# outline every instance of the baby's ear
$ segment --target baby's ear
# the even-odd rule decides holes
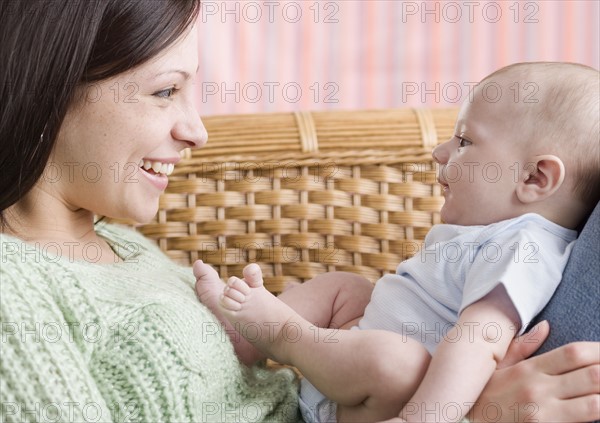
[[[541,155],[539,156],[534,156],[525,169],[526,175],[517,183],[516,193],[519,200],[524,203],[530,203],[544,200],[549,197],[560,188],[564,180],[565,174],[564,164],[561,159],[553,155]]]

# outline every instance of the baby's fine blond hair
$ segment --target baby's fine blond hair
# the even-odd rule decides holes
[[[510,95],[515,104],[510,117],[512,125],[521,140],[539,151],[537,154],[554,154],[561,158],[565,166],[565,183],[570,184],[576,197],[592,209],[600,199],[600,71],[582,64],[554,62],[535,62],[533,63],[518,63],[500,69],[483,79],[479,86],[500,81],[506,95]],[[510,92],[506,92],[506,87],[510,87]]]

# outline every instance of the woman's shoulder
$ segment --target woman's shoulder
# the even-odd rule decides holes
[[[25,272],[29,273],[43,270],[47,258],[43,250],[36,245],[31,245],[20,239],[4,233],[0,233],[0,281],[5,282],[12,277],[16,277]]]
[[[55,281],[66,281],[69,276],[67,270],[57,262],[55,257],[38,245],[32,244],[6,234],[0,234],[0,298],[0,319],[4,321],[26,321],[31,320],[31,314],[53,316],[57,315],[56,286]]]

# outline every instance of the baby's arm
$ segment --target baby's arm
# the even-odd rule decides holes
[[[485,297],[464,309],[455,327],[451,329],[438,346],[425,376],[414,395],[402,410],[400,416],[409,422],[423,422],[460,421],[467,413],[479,396],[498,364],[502,359],[518,329],[515,322],[519,322],[519,317],[503,286],[499,285]]]

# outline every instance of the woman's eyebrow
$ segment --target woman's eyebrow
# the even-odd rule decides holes
[[[172,69],[174,70],[169,70],[161,72],[155,75],[154,78],[156,78],[163,75],[173,73],[177,73],[181,74],[184,78],[186,80],[190,79],[191,75],[186,71],[178,69]],[[199,64],[196,70],[196,73],[198,73],[199,69]]]

